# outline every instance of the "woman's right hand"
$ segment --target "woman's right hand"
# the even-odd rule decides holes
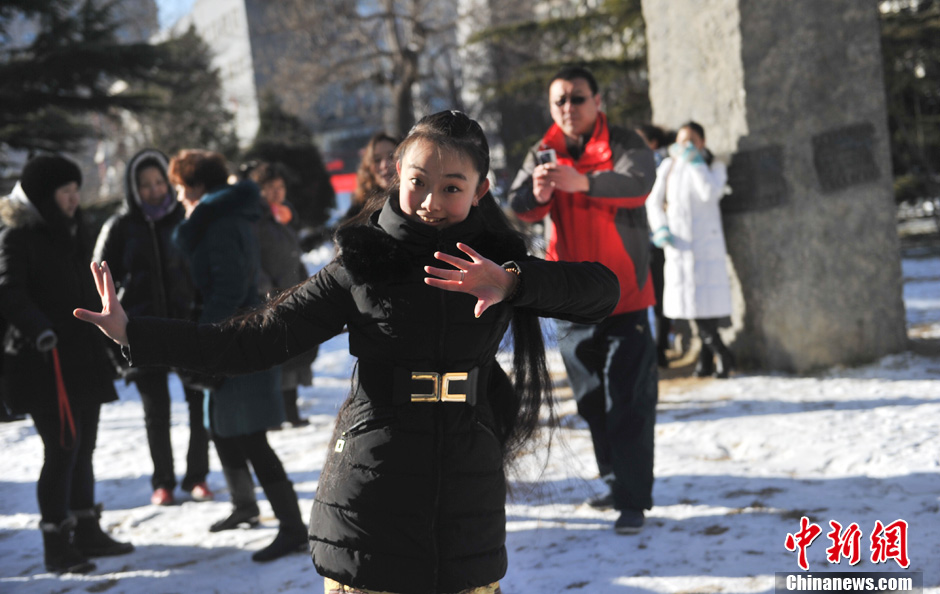
[[[73,311],[73,315],[78,319],[95,324],[103,333],[116,342],[124,346],[129,344],[127,334],[128,317],[117,297],[113,281],[107,262],[99,264],[92,262],[91,267],[97,290],[101,299],[102,311],[98,313],[79,308]]]

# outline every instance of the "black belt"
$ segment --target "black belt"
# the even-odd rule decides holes
[[[422,403],[465,403],[472,406],[476,404],[480,386],[484,385],[489,371],[489,365],[479,366],[467,370],[455,371],[434,371],[412,370],[398,366],[360,360],[358,368],[359,384],[367,399],[380,403],[389,401],[393,404]]]

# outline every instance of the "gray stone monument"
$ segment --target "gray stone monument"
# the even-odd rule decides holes
[[[735,302],[732,328],[723,330],[742,367],[803,372],[834,365],[864,363],[907,347],[898,239],[896,231],[877,3],[852,0],[642,0],[647,29],[650,90],[654,122],[673,128],[692,118],[705,126],[708,147],[729,166],[729,194],[721,201]]]

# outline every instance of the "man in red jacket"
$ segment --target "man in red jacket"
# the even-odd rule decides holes
[[[644,510],[652,508],[654,423],[658,391],[656,354],[646,310],[656,302],[649,272],[649,234],[644,204],[655,180],[654,155],[634,131],[608,125],[606,115],[600,110],[601,100],[596,80],[587,68],[566,66],[553,77],[549,87],[550,109],[554,124],[528,154],[510,189],[510,205],[522,221],[535,222],[549,216],[547,259],[559,261],[598,261],[617,273],[621,286],[621,298],[612,315],[596,327],[560,321],[557,325],[560,349],[581,415],[590,427],[600,474],[610,486],[610,492],[587,501],[596,509],[614,508],[622,512],[614,527],[618,534],[639,533],[644,523]]]

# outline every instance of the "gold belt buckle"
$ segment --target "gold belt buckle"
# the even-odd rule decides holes
[[[441,374],[434,372],[412,372],[411,377],[412,381],[431,381],[433,389],[432,393],[412,393],[410,397],[412,402],[467,402],[467,395],[464,393],[450,393],[450,387],[451,382],[466,381],[469,377],[467,372],[451,372],[443,374],[443,381],[441,381]]]
[[[411,377],[412,381],[432,381],[433,389],[431,393],[411,393],[411,402],[435,402],[439,400],[440,376],[437,372],[412,372]]]
[[[467,402],[467,395],[458,393],[450,393],[449,389],[451,382],[462,381],[466,381],[468,378],[468,373],[464,372],[453,372],[447,373],[443,377],[441,401],[446,402]]]

